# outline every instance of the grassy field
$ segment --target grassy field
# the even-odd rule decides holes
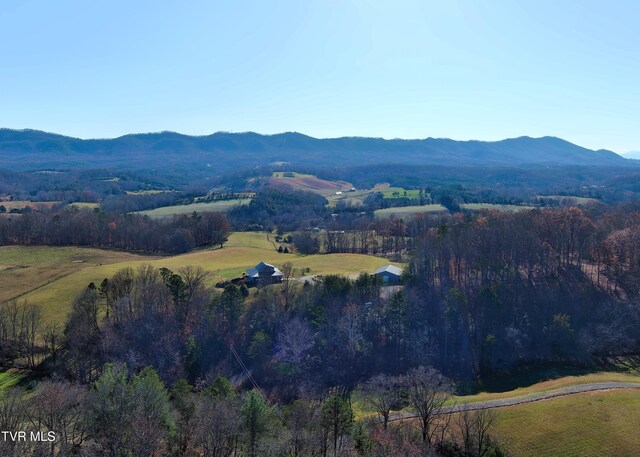
[[[99,208],[99,203],[83,202],[74,202],[67,205],[72,207],[81,208],[94,209]]]
[[[415,189],[411,190],[407,190],[403,188],[399,187],[387,187],[381,189],[381,193],[382,192],[385,199],[408,198],[415,198],[415,199],[419,198],[419,190]]]
[[[499,392],[483,392],[471,395],[458,395],[453,397],[447,404],[451,405],[456,404],[485,402],[487,401],[514,398],[525,398],[537,394],[553,392],[563,388],[593,383],[616,382],[630,382],[637,383],[640,387],[640,376],[636,373],[609,371],[597,372],[571,376],[564,376],[536,383],[511,390]],[[367,409],[356,392],[352,400],[358,418],[360,418],[373,415],[373,411]]]
[[[71,274],[80,272],[88,268],[104,266],[115,263],[152,260],[158,258],[120,252],[86,248],[68,247],[12,246],[2,246],[0,250],[0,302],[16,298],[22,299],[46,285],[53,284]],[[73,294],[77,292],[77,288]]]
[[[60,201],[42,202],[37,202],[18,200],[12,201],[0,201],[0,205],[4,206],[8,212],[12,209],[21,209],[28,206],[34,209],[45,208],[49,208],[56,204],[60,204]]]
[[[13,288],[31,290],[20,298],[42,305],[46,320],[63,321],[75,296],[91,282],[97,283],[124,267],[137,267],[144,264],[176,270],[187,265],[200,266],[209,272],[206,284],[211,285],[222,279],[230,279],[239,275],[244,271],[262,261],[279,265],[290,261],[298,272],[304,269],[309,269],[309,274],[357,274],[361,272],[372,272],[379,267],[389,263],[385,258],[355,254],[303,255],[278,253],[273,243],[269,241],[264,233],[247,232],[232,234],[223,249],[202,250],[178,256],[161,258],[146,257],[96,250],[89,251],[105,252],[105,255],[128,255],[129,257],[120,261],[116,259],[108,264],[102,259],[96,258],[81,264],[73,263],[64,248],[43,248],[50,258],[57,259],[46,265],[42,261],[37,265],[38,269],[31,272],[23,272],[22,276],[7,280],[6,284],[16,283]],[[43,253],[36,255],[27,251],[31,248],[18,247],[13,253],[12,263],[21,262],[28,265],[19,250],[25,250],[25,256],[31,255],[41,259],[45,257]],[[68,269],[60,272],[57,264],[67,265]],[[2,276],[6,271],[0,273],[0,281],[4,281]],[[86,250],[78,249],[80,254]]]
[[[526,404],[511,406],[497,409],[497,417],[494,433],[500,442],[504,443],[514,456],[583,457],[610,456],[620,457],[640,455],[640,434],[637,429],[640,422],[640,391],[633,389],[590,392]]]
[[[595,204],[602,203],[599,199],[583,197],[573,196],[551,195],[539,195],[536,197],[551,200],[564,201],[571,205],[580,205]]]
[[[536,208],[532,206],[520,205],[497,204],[485,203],[471,203],[469,204],[461,204],[460,207],[465,210],[476,211],[487,209],[488,210],[493,210],[509,212],[513,212],[525,210],[530,210]]]
[[[151,210],[143,211],[139,213],[154,217],[165,217],[183,214],[190,214],[195,211],[198,212],[204,212],[208,211],[223,212],[227,211],[235,206],[249,203],[251,199],[235,199],[231,200],[223,200],[204,203],[195,203],[187,205],[179,205],[162,207]]]
[[[23,378],[23,376],[17,373],[11,372],[0,372],[0,394],[6,389],[14,386],[20,382]]]
[[[150,189],[152,190],[146,189],[148,190],[129,191],[125,191],[127,195],[155,195],[163,193],[173,192],[177,192],[173,190],[166,190]]]
[[[524,397],[535,394],[549,392],[563,388],[592,383],[613,382],[636,382],[640,384],[640,376],[633,374],[622,372],[613,372],[607,371],[571,376],[566,376],[537,383],[532,385],[503,392],[484,392],[473,395],[459,396],[455,397],[455,403],[462,403],[483,402],[485,401],[517,397]]]
[[[640,389],[613,389],[609,390],[581,393],[528,403],[494,409],[497,417],[491,434],[515,456],[531,457],[538,456],[561,457],[618,456],[622,457],[640,455],[640,434],[636,433],[640,421]],[[640,384],[640,375],[620,372],[599,372],[576,376],[566,376],[506,392],[459,396],[454,398],[456,404],[481,402],[506,398],[525,397],[537,393],[551,392],[565,387],[604,382],[634,382]],[[374,417],[356,394],[352,400],[357,418]],[[455,413],[451,423],[456,423]]]
[[[417,214],[424,213],[440,213],[447,212],[447,209],[443,206],[439,204],[431,204],[429,205],[399,207],[389,208],[378,210],[374,212],[376,218],[387,218],[392,216],[399,217],[411,217]]]

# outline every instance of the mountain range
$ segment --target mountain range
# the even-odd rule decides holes
[[[622,156],[628,159],[631,159],[640,160],[640,151],[631,151],[629,152],[623,153]]]
[[[325,167],[347,167],[382,164],[461,166],[516,166],[543,165],[626,166],[634,163],[611,151],[586,149],[556,137],[531,138],[526,136],[498,141],[457,141],[449,139],[432,138],[407,140],[355,137],[319,139],[293,132],[270,135],[264,135],[251,132],[241,133],[218,132],[207,136],[191,136],[170,132],[125,135],[114,139],[80,139],[34,130],[0,129],[0,169],[19,170],[61,170],[73,168],[110,168],[114,169],[179,170],[207,169],[216,174],[286,161],[294,165]]]

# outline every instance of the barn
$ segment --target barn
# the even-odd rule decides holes
[[[396,285],[401,282],[401,278],[403,271],[402,269],[393,265],[388,265],[383,267],[378,268],[374,274],[374,276],[381,278],[383,285]]]

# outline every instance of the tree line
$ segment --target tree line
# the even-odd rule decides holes
[[[207,213],[175,216],[171,218],[155,219],[143,215],[131,213],[122,214],[108,213],[98,210],[68,208],[50,212],[33,212],[17,216],[0,218],[0,245],[28,245],[81,246],[138,251],[153,253],[167,253],[172,254],[188,252],[197,246],[222,245],[230,233],[231,227],[225,216],[219,213]]]

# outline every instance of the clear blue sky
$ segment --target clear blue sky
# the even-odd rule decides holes
[[[202,1],[84,0],[1,0],[0,5],[0,127],[33,128],[81,137],[112,137],[132,132],[171,130],[189,134],[208,134],[218,130],[270,132],[297,131],[318,137],[363,136],[415,138],[432,137],[492,140],[524,135],[535,136],[554,135],[591,148],[607,148],[620,152],[640,149],[640,1],[496,0],[389,1],[383,0]]]

